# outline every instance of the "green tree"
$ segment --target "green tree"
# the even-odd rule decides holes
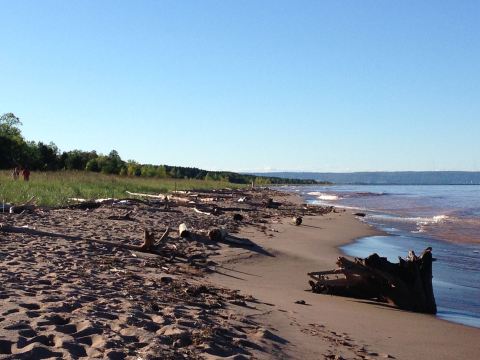
[[[166,169],[164,165],[161,165],[156,168],[156,176],[160,178],[167,178],[167,173]]]
[[[12,113],[7,113],[0,116],[0,168],[9,168],[15,166],[20,165],[24,159],[27,148],[27,144],[21,134],[19,127],[21,124],[19,118]]]
[[[58,170],[60,166],[59,155],[59,151],[57,146],[52,142],[48,145],[41,142],[36,143],[36,159],[38,163],[35,167],[36,169],[52,171],[53,170]]]
[[[61,162],[64,168],[68,170],[85,170],[87,162],[92,159],[97,157],[96,152],[87,152],[79,150],[72,150],[74,151],[64,152],[61,157]]]
[[[14,137],[21,137],[21,132],[19,128],[22,124],[19,118],[17,117],[12,113],[6,113],[1,116],[0,117],[0,136],[5,136],[13,138]]]
[[[93,158],[95,159],[90,159],[87,163],[85,169],[86,171],[99,172],[100,170],[99,161],[98,163],[98,158]]]
[[[132,160],[129,160],[127,163],[127,175],[130,176],[140,176],[141,174],[141,165],[136,162]]]

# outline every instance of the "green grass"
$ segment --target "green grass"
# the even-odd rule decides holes
[[[124,198],[129,196],[125,191],[158,194],[176,190],[201,190],[225,188],[237,188],[243,186],[236,184],[232,184],[227,182],[183,179],[167,179],[126,177],[88,172],[62,171],[54,172],[32,172],[29,183],[20,179],[14,182],[9,171],[0,171],[0,204],[3,202],[17,204],[22,203],[35,196],[37,206],[55,206],[67,204],[72,197],[89,199],[106,198]]]

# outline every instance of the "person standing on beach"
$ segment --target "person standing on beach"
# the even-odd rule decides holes
[[[25,167],[22,172],[22,174],[24,181],[29,181],[30,173],[29,169],[26,167]]]
[[[19,176],[19,171],[18,167],[15,167],[12,172],[12,176],[13,180],[18,180]]]

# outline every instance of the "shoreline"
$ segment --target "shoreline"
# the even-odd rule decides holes
[[[304,217],[304,222],[299,228],[289,224],[290,218],[268,224],[269,231],[265,234],[251,228],[242,228],[239,235],[248,237],[271,255],[253,254],[247,250],[224,247],[215,261],[222,263],[222,273],[209,276],[211,282],[254,296],[259,302],[255,309],[249,309],[246,313],[267,326],[276,330],[275,334],[286,341],[281,348],[284,357],[295,359],[324,359],[339,357],[346,359],[388,358],[407,359],[417,358],[436,359],[473,358],[480,353],[480,347],[476,340],[480,334],[480,329],[447,321],[434,316],[403,311],[385,304],[335,296],[314,294],[309,291],[307,272],[334,269],[336,257],[344,255],[340,247],[354,242],[362,237],[386,234],[357,219],[350,212],[346,211],[320,216]],[[296,194],[291,194],[290,201],[305,201]],[[294,302],[301,300],[305,301],[305,306]]]
[[[425,236],[437,241],[443,242],[456,245],[480,246],[480,238],[469,235],[465,235],[458,231],[461,225],[470,229],[471,234],[470,221],[474,218],[468,217],[456,217],[449,211],[440,211],[434,215],[408,214],[392,210],[382,209],[368,208],[358,205],[347,205],[336,202],[343,200],[341,195],[326,193],[322,195],[337,197],[334,199],[312,199],[314,204],[321,206],[335,206],[336,208],[343,209],[350,211],[364,212],[368,215],[373,215],[381,217],[385,217],[387,222],[389,217],[401,219],[416,219],[418,229],[412,234],[425,234]],[[423,229],[437,222],[441,222],[445,227],[440,232]],[[373,224],[378,227],[384,226],[388,227],[392,226],[394,227],[399,226],[397,222],[383,224]],[[359,187],[395,186],[397,185],[350,185]],[[379,194],[384,194],[388,195],[390,194],[384,191]],[[349,186],[349,185],[337,185],[338,187]],[[320,191],[314,191],[318,193],[323,193]],[[404,231],[410,231],[400,228]],[[424,185],[428,187],[431,185]],[[304,195],[310,195],[310,193]]]
[[[160,200],[125,200],[91,204],[80,204],[62,209],[35,208],[20,214],[1,214],[0,225],[0,277],[3,287],[0,293],[0,357],[42,358],[47,357],[80,358],[151,358],[156,356],[210,359],[346,359],[417,358],[419,354],[427,359],[448,358],[473,358],[480,350],[475,341],[480,332],[476,329],[439,321],[431,316],[403,312],[385,304],[311,293],[306,272],[333,269],[341,246],[362,237],[379,234],[377,230],[346,212],[314,206],[304,206],[303,198],[265,189],[192,192],[172,196],[167,204]],[[212,241],[206,233],[215,228],[225,228],[233,237]],[[182,237],[178,226],[187,222],[191,237]],[[154,232],[159,243],[145,251],[145,247]],[[292,216],[303,215],[303,224],[297,227],[291,223]]]

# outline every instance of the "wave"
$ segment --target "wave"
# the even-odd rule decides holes
[[[343,205],[339,205],[335,204],[335,207],[339,209],[353,210],[357,211],[362,210],[360,211],[365,211],[365,208],[352,206]],[[328,202],[320,200],[314,200],[309,202],[310,204],[322,206],[332,206],[332,204]]]
[[[381,196],[390,195],[389,193],[385,192],[353,192],[345,194],[344,193],[344,197],[347,198],[353,198],[368,197]]]
[[[327,201],[335,201],[340,199],[340,197],[338,195],[326,193],[318,192],[309,192],[308,195],[315,196],[318,198],[316,199]]]
[[[382,214],[382,215],[373,214],[368,217],[374,219],[378,219],[397,222],[410,223],[414,223],[420,226],[423,225],[436,224],[444,222],[450,219],[450,217],[443,214],[430,217],[405,217],[390,215],[386,215]]]
[[[313,191],[306,194],[313,196],[317,196],[321,200],[330,201],[334,201],[342,199],[351,199],[367,197],[373,197],[389,195],[391,194],[384,192],[352,192],[328,193],[317,191]]]

